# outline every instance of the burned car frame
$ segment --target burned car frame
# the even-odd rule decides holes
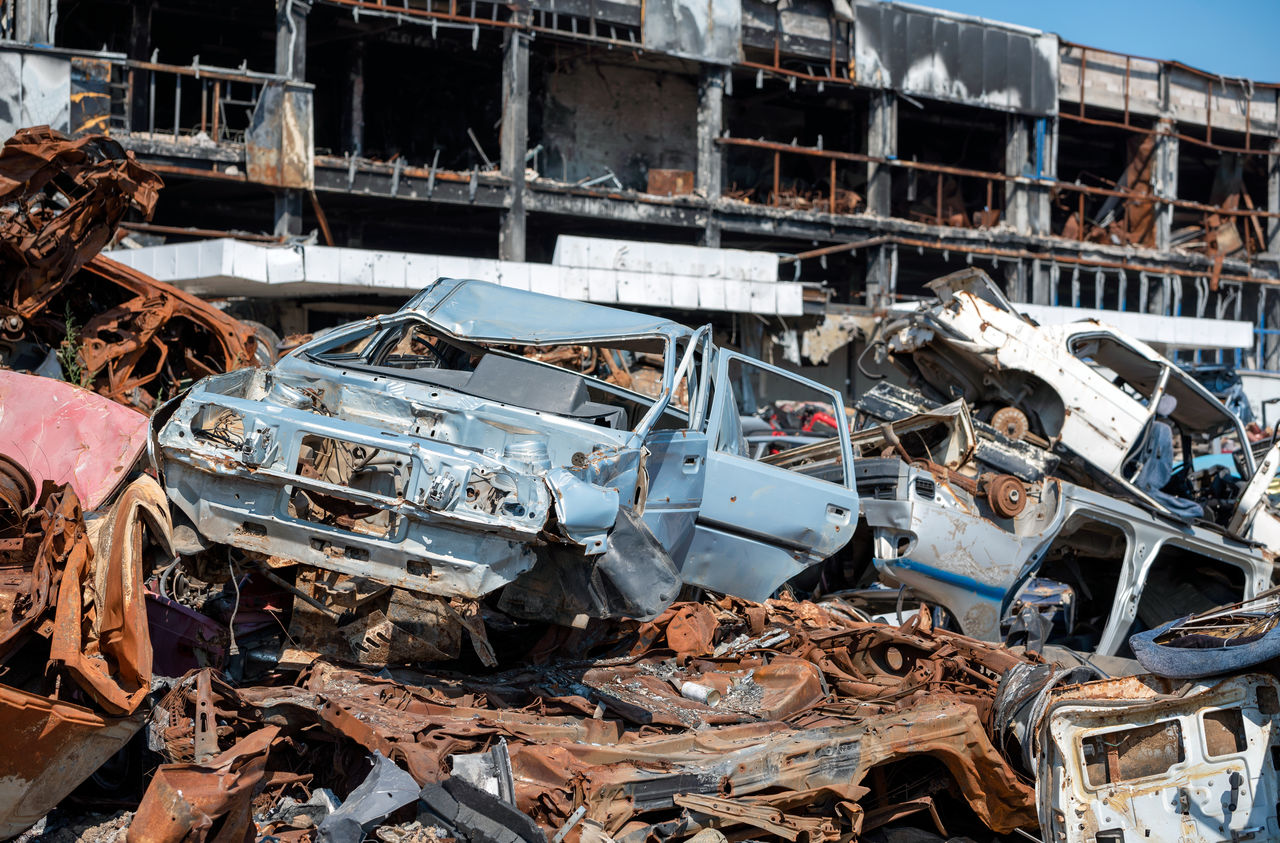
[[[444,598],[478,598],[502,588],[502,608],[513,614],[577,623],[585,617],[656,617],[686,584],[761,600],[791,577],[839,551],[851,536],[858,505],[848,430],[839,431],[836,464],[786,468],[751,459],[740,431],[738,382],[751,377],[781,378],[792,389],[839,407],[838,392],[712,344],[709,325],[696,331],[660,318],[475,281],[440,279],[395,313],[338,328],[295,349],[269,370],[243,370],[206,379],[155,415],[152,454],[175,509],[203,543],[225,544]],[[517,349],[573,343],[663,353],[662,389],[656,400],[586,374],[527,358]],[[678,389],[688,397],[688,411],[672,405]]]
[[[980,419],[1002,429],[1010,438],[1034,442],[1065,456],[1060,470],[1068,479],[1125,497],[1160,513],[1177,515],[1188,522],[1205,516],[1240,536],[1264,541],[1280,535],[1280,521],[1270,510],[1247,512],[1221,499],[1215,471],[1157,465],[1158,455],[1180,450],[1185,453],[1221,438],[1235,440],[1236,473],[1247,482],[1259,471],[1242,422],[1194,377],[1144,343],[1095,320],[1043,327],[1020,313],[983,271],[969,268],[929,283],[938,299],[885,325],[882,348],[915,385],[940,402],[964,396]],[[1264,462],[1269,482],[1278,461]]]
[[[967,269],[931,283],[939,300],[886,327],[885,349],[919,392],[884,382],[858,398],[855,447],[876,449],[856,465],[863,512],[862,568],[887,586],[908,587],[915,596],[947,609],[964,633],[985,639],[1059,644],[1104,655],[1126,655],[1128,635],[1222,603],[1251,598],[1270,585],[1273,573],[1271,539],[1279,523],[1265,493],[1280,461],[1276,447],[1256,462],[1239,419],[1187,374],[1152,349],[1096,321],[1044,328],[1019,314],[982,272]],[[1242,447],[1233,455],[1239,480],[1222,467],[1196,471],[1192,457],[1221,438],[1234,438]],[[956,418],[946,422],[942,400]]]
[[[1030,603],[1037,588],[1066,585],[1064,611],[1053,637],[1081,650],[1106,655],[1126,652],[1128,638],[1137,623],[1145,629],[1226,601],[1250,598],[1270,586],[1273,567],[1261,549],[1216,530],[1194,528],[1152,515],[1136,505],[1054,478],[1018,486],[1025,500],[1017,514],[996,511],[987,500],[928,470],[891,457],[858,460],[864,518],[873,535],[873,563],[881,581],[894,586],[908,586],[916,596],[946,607],[966,634],[986,640],[999,640],[1005,632],[1000,625]]]

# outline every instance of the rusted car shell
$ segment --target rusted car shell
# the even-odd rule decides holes
[[[139,709],[151,687],[152,651],[145,600],[144,535],[149,536],[171,555],[171,530],[167,502],[156,480],[144,475],[127,487],[109,511],[93,523],[91,552],[69,554],[59,593],[49,658],[67,670],[71,677],[107,711],[114,714],[129,714]]]
[[[150,411],[162,395],[174,395],[190,382],[209,375],[253,365],[257,359],[259,341],[252,328],[197,297],[148,276],[103,255],[96,255],[84,266],[85,280],[75,279],[73,283],[111,284],[130,297],[112,309],[93,315],[84,325],[79,355],[93,389],[114,400]],[[176,341],[181,323],[192,325],[199,336]],[[267,350],[269,360],[275,351]]]
[[[45,125],[18,131],[0,150],[0,282],[5,288],[5,308],[27,320],[43,309],[74,272],[109,243],[119,222],[131,207],[150,217],[163,183],[158,175],[138,164],[133,154],[113,139],[98,134],[71,140]],[[63,201],[51,201],[46,193],[58,194]]]

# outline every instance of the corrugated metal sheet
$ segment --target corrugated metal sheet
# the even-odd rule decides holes
[[[685,58],[726,65],[733,64],[739,60],[742,28],[741,4],[736,0],[644,0],[643,39],[646,48]]]
[[[977,19],[946,16],[920,8],[880,2],[860,2],[857,6],[855,74],[858,84],[892,89],[913,95],[1035,115],[1049,115],[1057,113],[1058,40],[1055,35],[1000,26]]]

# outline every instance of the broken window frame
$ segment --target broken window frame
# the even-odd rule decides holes
[[[316,364],[339,368],[347,367],[372,372],[368,357],[383,346],[388,332],[407,324],[420,325],[458,345],[475,347],[487,354],[497,354],[533,365],[566,371],[589,382],[595,388],[646,408],[640,419],[632,429],[632,439],[643,440],[663,414],[670,413],[690,428],[699,428],[703,420],[670,404],[676,386],[687,374],[690,404],[705,403],[707,376],[704,371],[699,377],[693,358],[700,352],[703,370],[712,356],[711,325],[704,326],[689,337],[678,366],[673,358],[680,346],[672,336],[656,333],[626,334],[578,343],[586,345],[600,344],[612,348],[638,341],[659,342],[663,347],[663,389],[656,399],[587,374],[564,369],[551,363],[530,359],[496,348],[490,348],[487,341],[479,342],[457,337],[417,311],[401,311],[394,314],[360,322],[333,330],[291,351],[289,357],[303,357]],[[370,336],[358,351],[337,360],[323,356],[332,349],[359,339],[362,332]],[[510,344],[538,347],[548,347],[564,344],[560,342],[542,343],[527,338],[513,337]],[[376,374],[383,377],[395,376],[379,367]]]

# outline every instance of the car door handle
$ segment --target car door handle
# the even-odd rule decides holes
[[[830,522],[838,524],[847,524],[851,510],[847,507],[832,503],[829,503],[826,508],[827,517]]]
[[[685,456],[682,465],[682,469],[685,474],[694,474],[698,472],[701,462],[701,456]]]

